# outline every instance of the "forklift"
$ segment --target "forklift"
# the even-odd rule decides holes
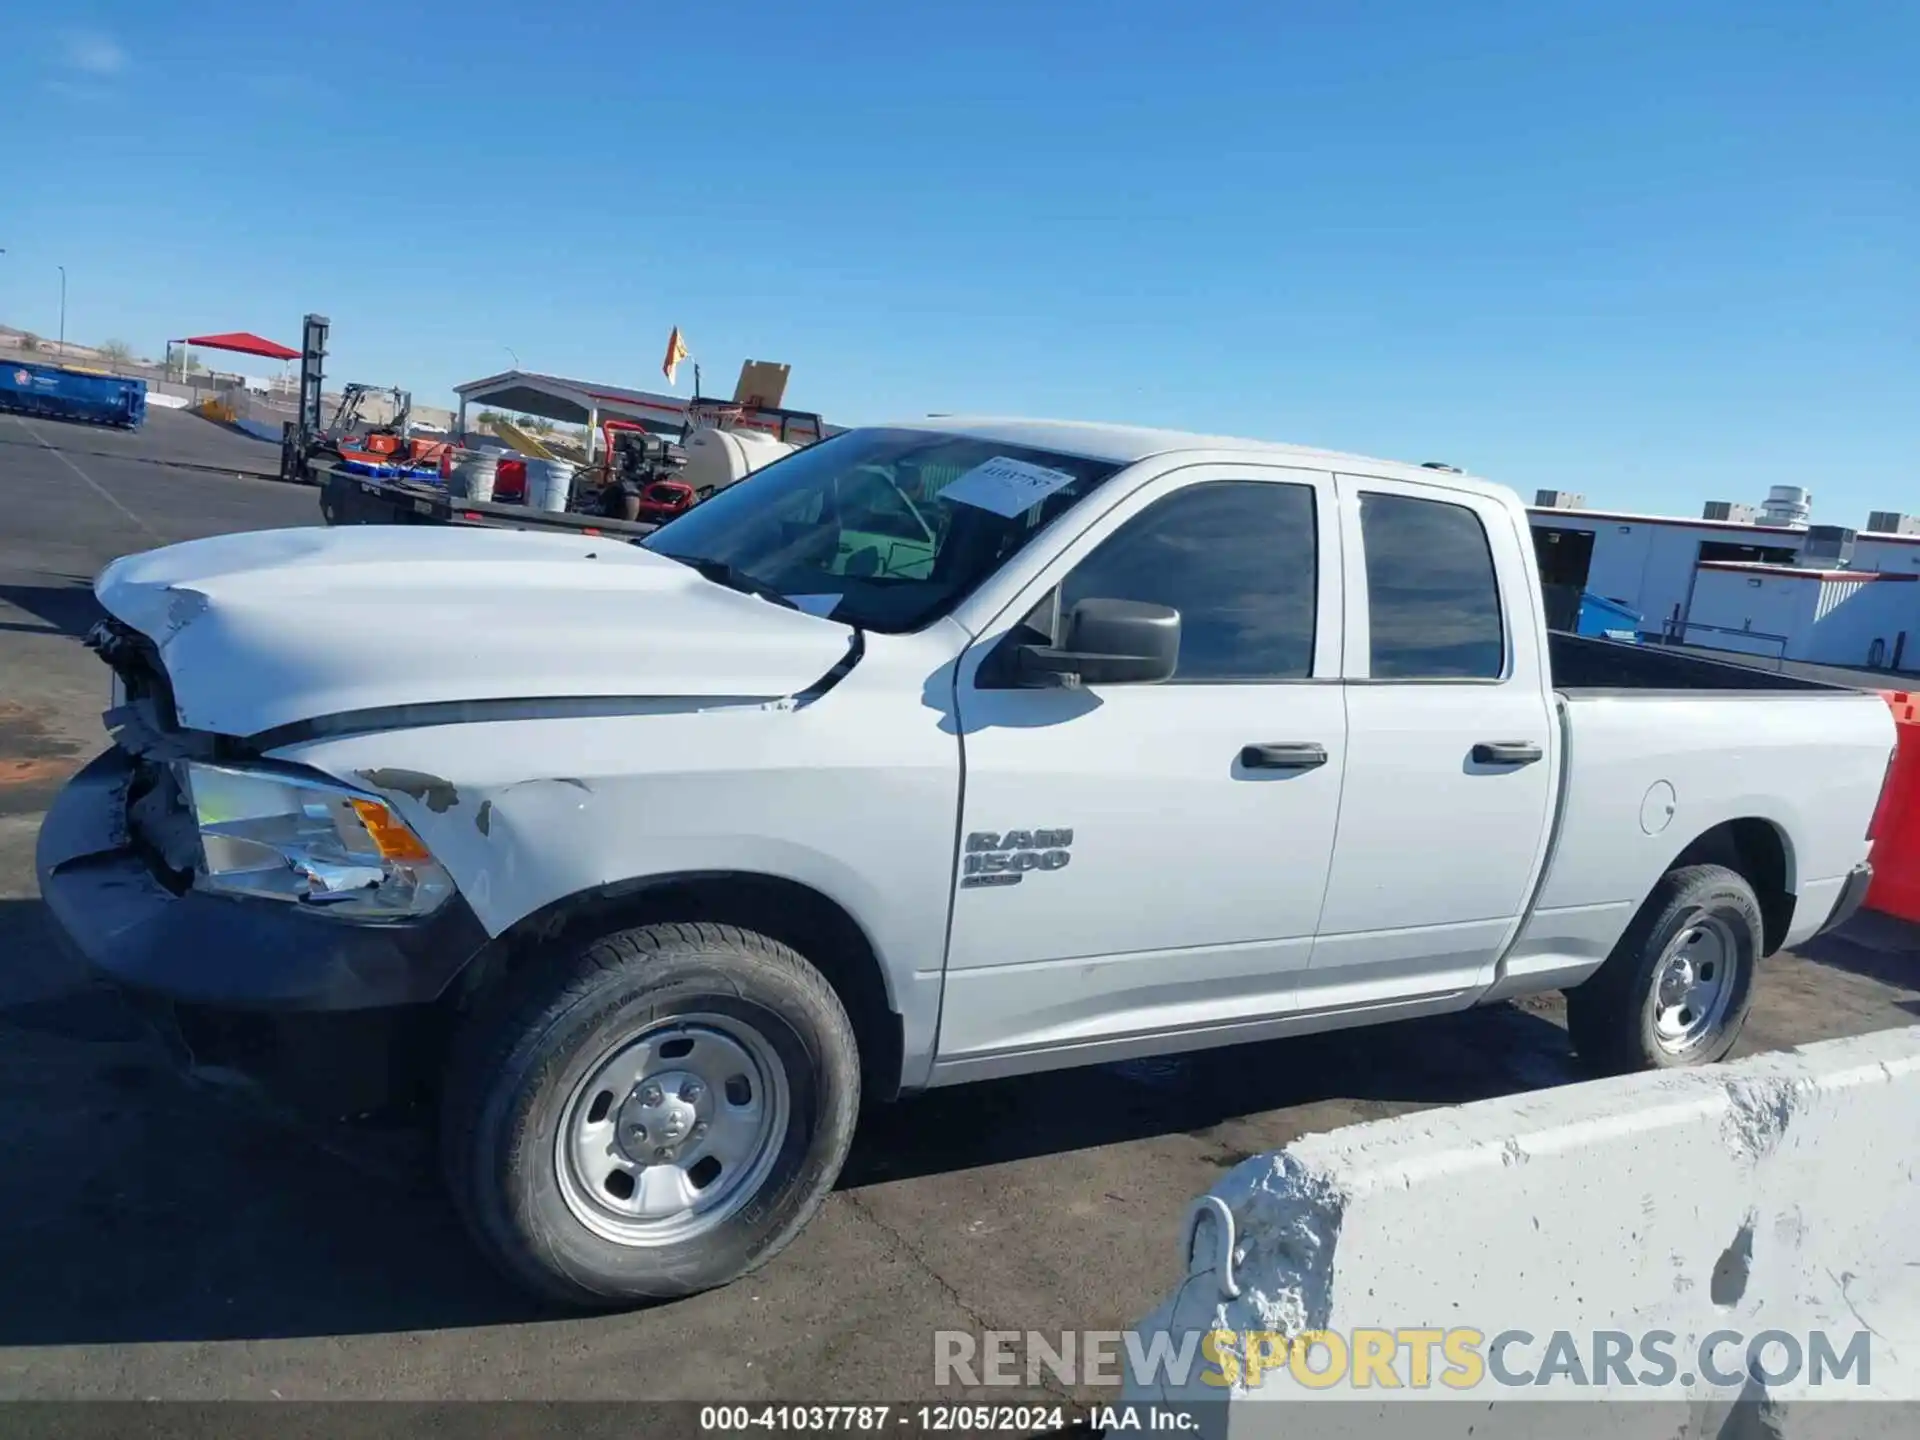
[[[379,387],[351,381],[343,389],[341,401],[325,434],[338,445],[358,441],[353,448],[375,455],[399,455],[406,449],[411,409],[411,393],[396,387]],[[373,425],[362,417],[370,399],[383,399],[392,415],[391,421]]]
[[[296,418],[283,424],[279,477],[287,483],[309,484],[308,465],[311,460],[338,457],[338,449],[330,445],[322,429],[322,393],[324,362],[330,321],[324,316],[309,313],[304,320],[299,388],[296,404]]]
[[[283,424],[279,478],[290,483],[311,483],[308,468],[311,461],[353,461],[363,464],[429,468],[436,465],[446,443],[414,440],[410,436],[411,395],[403,389],[351,382],[343,387],[341,401],[329,425],[323,425],[323,378],[329,322],[326,316],[310,314],[305,317],[296,418]],[[393,419],[376,424],[366,423],[369,400],[385,399]]]

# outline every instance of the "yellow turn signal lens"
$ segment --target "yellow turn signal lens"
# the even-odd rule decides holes
[[[352,807],[373,840],[381,856],[387,860],[413,862],[431,861],[431,854],[413,832],[384,805],[376,801],[356,798],[351,800]]]

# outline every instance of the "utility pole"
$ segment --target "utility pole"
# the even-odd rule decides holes
[[[63,264],[56,267],[59,271],[61,279],[60,301],[59,340],[60,355],[64,358],[66,354],[65,347],[66,293],[67,280],[66,271]]]

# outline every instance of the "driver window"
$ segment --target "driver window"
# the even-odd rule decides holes
[[[1309,485],[1260,481],[1198,483],[1162,499],[1127,522],[1075,568],[1060,588],[1062,619],[1080,599],[1091,598],[1135,600],[1170,606],[1181,614],[1179,663],[1170,683],[1251,682],[1303,679],[1311,675],[1317,584],[1317,544],[1314,491]]]

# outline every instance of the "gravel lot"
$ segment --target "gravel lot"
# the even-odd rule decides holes
[[[0,1344],[0,1397],[909,1399],[930,1397],[934,1330],[1117,1328],[1143,1315],[1176,1278],[1175,1225],[1186,1203],[1233,1163],[1311,1130],[1577,1079],[1555,1003],[1498,1007],[1434,1021],[939,1092],[877,1114],[864,1125],[845,1182],[810,1229],[772,1266],[730,1289],[637,1313],[588,1319],[537,1313],[478,1265],[432,1185],[416,1135],[345,1136],[294,1126],[173,1075],[137,1023],[50,944],[30,864],[39,814],[63,778],[99,748],[107,672],[76,640],[94,615],[89,579],[111,557],[162,543],[238,529],[318,523],[314,491],[184,465],[270,470],[274,451],[186,414],[156,410],[136,436],[0,416],[0,1003]],[[1920,963],[1906,928],[1869,916],[1807,955],[1779,957],[1764,975],[1745,1046],[1767,1048],[1909,1023],[1920,1013]]]

